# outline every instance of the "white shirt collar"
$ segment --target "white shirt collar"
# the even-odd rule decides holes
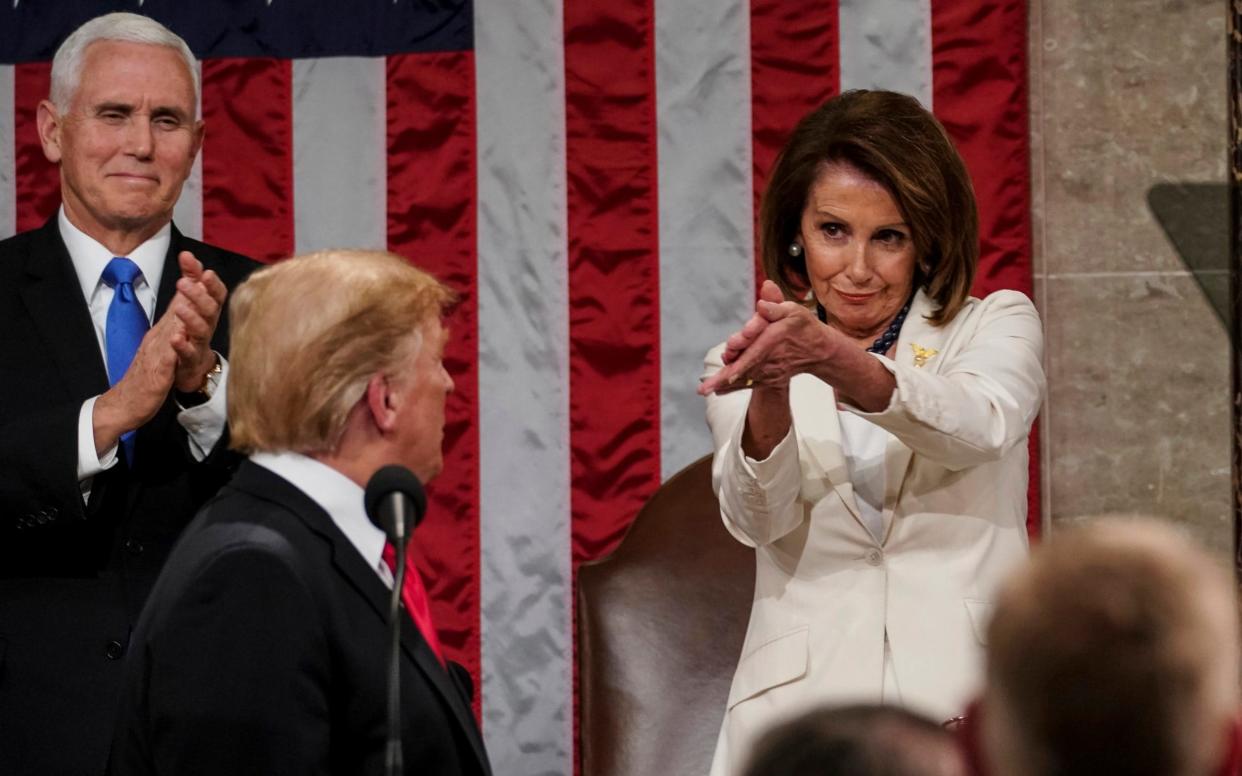
[[[259,452],[251,455],[250,460],[280,476],[301,490],[327,513],[369,566],[378,572],[386,540],[384,533],[372,524],[365,513],[364,489],[336,470],[307,456],[291,452]]]
[[[68,220],[62,204],[58,216],[59,230],[72,262],[85,298],[89,302],[100,284],[102,272],[115,255],[100,243],[80,230]],[[171,222],[164,225],[157,233],[139,246],[127,256],[139,266],[152,299],[158,292],[166,257],[171,241]],[[153,315],[153,309],[147,309],[148,316]],[[136,294],[140,283],[135,283]]]

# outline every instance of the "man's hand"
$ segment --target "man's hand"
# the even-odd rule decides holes
[[[164,317],[175,317],[181,324],[172,336],[171,344],[177,356],[174,384],[178,391],[189,393],[199,390],[203,385],[208,372],[215,366],[217,357],[211,348],[211,343],[227,294],[227,288],[213,270],[204,271],[201,263],[188,251],[183,251],[177,256],[182,274],[176,285],[176,293]]]
[[[99,397],[94,406],[92,421],[97,455],[116,445],[122,434],[140,427],[153,417],[165,400],[172,386],[178,355],[172,344],[174,337],[184,337],[179,318],[166,315],[144,335],[132,362],[121,380]]]

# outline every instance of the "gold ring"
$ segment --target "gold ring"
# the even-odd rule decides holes
[[[748,378],[744,384],[746,388],[749,388],[753,386],[754,382],[753,378]]]

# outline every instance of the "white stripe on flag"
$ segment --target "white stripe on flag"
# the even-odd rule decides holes
[[[658,0],[655,4],[658,137],[661,400],[661,467],[664,480],[712,449],[703,414],[703,400],[695,393],[705,353],[745,321],[754,306],[749,43],[749,4],[743,0],[693,4],[677,0]]]
[[[386,194],[386,75],[384,58],[341,57],[318,59],[300,59],[292,61],[293,191],[295,214],[295,251],[299,253],[345,247],[384,249],[387,244]]]
[[[182,192],[174,208],[173,220],[178,229],[185,235],[194,239],[202,240],[202,190],[202,153],[200,152],[195,159],[189,176],[183,185]],[[197,115],[201,119],[201,98],[197,110]],[[201,62],[199,68],[201,83]]]
[[[571,577],[569,468],[565,98],[562,7],[557,0],[536,3],[478,0],[474,11],[478,150],[478,243],[482,707],[485,740],[496,774],[569,774],[573,772]]]
[[[15,142],[16,144],[14,119],[15,99],[14,65],[0,66],[0,240],[12,236],[16,231]]]
[[[839,23],[841,90],[860,88],[882,88],[913,95],[928,109],[932,108],[931,15],[930,0],[840,0],[838,17]]]

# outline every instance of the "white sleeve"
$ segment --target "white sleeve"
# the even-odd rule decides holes
[[[221,365],[221,372],[218,383],[207,402],[197,406],[179,410],[177,421],[186,429],[191,454],[196,461],[203,461],[220,440],[223,435],[227,419],[227,380],[229,369],[228,361],[217,354]]]
[[[1040,318],[1029,298],[1015,291],[1002,291],[990,295],[975,314],[981,316],[969,341],[936,373],[877,357],[894,376],[897,384],[887,409],[873,414],[844,404],[845,409],[884,428],[917,453],[954,470],[996,460],[1015,445],[1024,441],[1040,408],[1046,388],[1042,363],[1043,342]]]
[[[94,476],[116,465],[119,443],[113,445],[101,455],[97,455],[94,438],[93,421],[93,409],[99,396],[94,396],[84,402],[79,413],[77,455],[77,478],[84,504],[88,501]]]
[[[742,452],[742,437],[752,390],[742,390],[723,395],[709,395],[706,399],[707,422],[714,438],[713,484],[726,528],[742,543],[752,546],[767,544],[787,534],[804,520],[804,511],[798,503],[801,479],[798,447],[794,427],[764,460],[755,460]],[[723,367],[720,357],[723,345],[710,350],[705,360],[705,378]]]

